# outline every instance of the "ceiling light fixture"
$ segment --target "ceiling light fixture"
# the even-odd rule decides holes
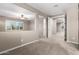
[[[21,15],[21,19],[24,19],[24,15],[22,13]]]

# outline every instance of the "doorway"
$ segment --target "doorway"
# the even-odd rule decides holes
[[[57,27],[56,31],[56,35],[63,40],[65,39],[65,17],[59,17],[57,18],[56,19],[56,27]]]
[[[67,37],[67,20],[65,15],[59,15],[61,16],[56,16],[49,19],[48,24],[48,32],[50,34],[48,34],[50,38],[51,36],[57,38],[55,39],[60,39],[64,41],[68,40],[66,39]]]

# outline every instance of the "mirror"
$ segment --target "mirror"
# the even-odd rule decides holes
[[[3,16],[0,16],[0,32],[13,31],[32,31],[34,27],[34,19],[32,20],[23,20],[17,19],[19,20],[11,19],[10,17],[10,19]]]

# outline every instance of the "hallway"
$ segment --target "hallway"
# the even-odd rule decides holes
[[[0,4],[0,54],[3,55],[75,55],[79,54],[79,52],[77,48],[78,48],[79,40],[79,27],[78,29],[79,25],[78,12],[79,7],[78,3],[9,3],[11,4],[7,3],[2,3],[4,4]]]

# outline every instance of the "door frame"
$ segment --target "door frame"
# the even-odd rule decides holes
[[[67,41],[67,14],[65,12],[65,37],[64,41]]]

